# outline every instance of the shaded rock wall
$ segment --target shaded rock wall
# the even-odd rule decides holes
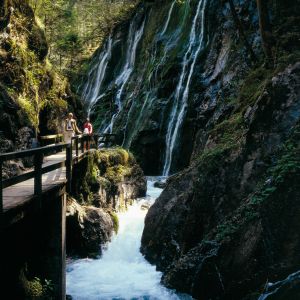
[[[197,112],[193,121],[196,127],[192,157],[188,168],[169,178],[165,190],[150,210],[146,218],[141,250],[148,260],[164,272],[163,283],[180,291],[189,293],[197,299],[258,299],[267,281],[278,282],[299,269],[299,190],[299,121],[300,113],[299,94],[300,72],[298,43],[294,36],[299,37],[299,29],[295,27],[297,18],[294,12],[300,7],[296,2],[290,3],[293,9],[286,7],[283,1],[270,1],[274,37],[278,43],[275,67],[270,69],[265,67],[261,58],[259,37],[255,32],[257,19],[255,7],[246,1],[235,2],[239,15],[252,35],[248,36],[260,61],[253,65],[245,59],[245,50],[236,35],[228,7],[215,2],[215,7],[221,14],[216,21],[218,32],[213,33],[212,45],[198,61],[199,67],[206,76],[207,80],[198,85],[195,77],[192,92],[195,102],[189,108]]]
[[[190,168],[169,179],[166,188],[161,196],[149,211],[146,219],[142,242],[142,251],[148,260],[156,264],[160,270],[166,271],[163,280],[166,285],[191,294],[197,299],[242,299],[253,291],[255,297],[268,279],[276,281],[299,269],[299,254],[300,241],[298,233],[300,196],[299,173],[300,169],[299,158],[299,101],[300,65],[298,63],[288,67],[282,72],[271,78],[254,104],[246,109],[239,127],[230,127],[231,134],[227,126],[237,121],[235,115],[210,133],[204,152],[196,157],[195,161]]]
[[[166,156],[166,140],[169,123],[172,118],[176,92],[179,84],[184,62],[184,57],[188,50],[192,24],[196,11],[198,0],[178,2],[168,1],[142,4],[131,22],[135,22],[135,28],[140,28],[141,24],[145,21],[143,33],[136,52],[136,58],[133,71],[122,93],[122,108],[115,118],[113,131],[118,134],[119,143],[133,151],[142,167],[147,174],[161,175]],[[205,6],[203,47],[198,54],[196,62],[189,86],[189,95],[183,121],[180,127],[175,149],[173,155],[173,163],[171,167],[171,174],[189,165],[191,154],[198,149],[201,139],[199,135],[199,128],[203,128],[207,123],[216,122],[221,118],[223,113],[232,111],[233,107],[226,99],[233,94],[239,81],[249,70],[251,60],[243,42],[238,33],[237,27],[233,20],[228,3],[219,1],[207,1]],[[99,93],[101,100],[92,108],[92,117],[97,127],[103,129],[117,110],[117,106],[114,101],[119,90],[117,85],[118,77],[126,60],[126,54],[129,23],[117,28],[112,37],[113,43],[111,54]],[[258,30],[258,22],[255,6],[252,1],[235,2],[238,13],[248,37],[249,42],[257,55],[261,55]],[[97,53],[93,62],[93,68],[97,67],[100,61]],[[196,28],[198,36],[200,24],[199,19]],[[89,77],[85,81],[95,77],[89,73]],[[192,49],[198,47],[196,42]]]

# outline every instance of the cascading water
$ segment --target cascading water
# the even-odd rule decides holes
[[[180,138],[188,104],[188,99],[197,60],[204,45],[204,25],[207,0],[188,0],[181,4],[174,0],[162,4],[162,13],[158,15],[154,13],[155,9],[142,7],[137,11],[128,28],[128,32],[118,30],[112,33],[111,51],[108,43],[99,58],[99,63],[90,74],[87,86],[82,90],[87,102],[91,103],[92,116],[96,124],[95,128],[101,132],[116,133],[118,138],[123,137],[122,146],[126,148],[139,148],[132,150],[141,152],[144,159],[149,159],[148,152],[152,155],[153,151],[165,143],[165,150],[157,153],[155,169],[167,176],[176,169],[175,159],[181,142]],[[105,73],[100,81],[95,79],[99,68]],[[108,64],[102,62],[106,52],[110,52],[108,56]],[[147,143],[141,146],[140,141],[143,136],[147,139]],[[152,132],[157,136],[146,138]],[[154,141],[152,145],[148,146],[148,141]],[[120,43],[118,48],[113,45]],[[156,23],[152,20],[159,18]]]
[[[102,83],[105,76],[107,66],[109,61],[111,57],[112,46],[113,42],[111,36],[109,36],[106,46],[102,52],[100,52],[98,60],[98,65],[91,69],[88,75],[88,79],[84,87],[82,94],[82,98],[84,102],[87,106],[87,111],[89,116],[93,106],[100,98],[99,93],[101,89]]]
[[[69,264],[67,268],[67,293],[71,295],[74,300],[83,300],[136,299],[158,300],[177,299],[193,299],[189,296],[185,295],[177,295],[172,291],[167,289],[160,284],[161,273],[156,271],[154,266],[150,265],[144,258],[139,250],[144,223],[144,219],[147,211],[145,208],[152,204],[159,195],[161,190],[154,187],[154,182],[155,178],[149,178],[147,197],[138,200],[127,212],[118,214],[119,220],[119,232],[108,246],[101,259],[83,259],[75,261]]]
[[[143,34],[145,23],[145,19],[140,28],[136,31],[134,27],[135,23],[134,21],[130,24],[130,28],[128,38],[128,45],[125,65],[124,66],[120,74],[116,79],[115,83],[118,89],[115,100],[115,104],[117,105],[117,111],[112,117],[110,123],[103,132],[113,133],[112,132],[115,118],[122,109],[122,105],[121,98],[125,87],[134,69],[136,59],[136,55],[137,47],[141,38]]]
[[[181,75],[176,89],[173,106],[168,127],[166,138],[166,145],[165,162],[163,172],[164,177],[169,175],[172,162],[174,149],[175,148],[178,137],[179,130],[183,122],[187,105],[191,80],[193,74],[196,61],[201,50],[202,50],[204,37],[204,26],[205,16],[206,0],[200,0],[198,4],[195,16],[193,22],[189,40],[189,45],[183,59]],[[197,25],[200,30],[199,37],[197,34]]]
[[[143,34],[145,24],[145,20],[141,25],[140,28],[136,28],[137,22],[135,17],[130,24],[130,27],[127,40],[127,50],[125,63],[116,79],[111,84],[117,88],[117,92],[114,100],[117,110],[110,119],[108,123],[103,122],[102,131],[107,132],[112,132],[114,121],[116,117],[122,108],[122,95],[128,81],[134,69],[136,57],[137,48]],[[103,50],[100,53],[97,59],[97,63],[93,66],[88,74],[87,81],[83,88],[82,95],[83,102],[86,104],[88,114],[89,116],[94,105],[103,97],[105,93],[102,93],[103,84],[107,71],[108,64],[110,63],[112,56],[112,51],[115,45],[119,42],[118,40],[114,41],[111,35],[110,35]]]
[[[168,28],[172,13],[173,13],[173,10],[176,3],[176,0],[171,4],[171,5],[168,15],[167,20],[163,28],[163,29],[160,34],[162,37],[165,34]]]
[[[294,272],[296,273],[291,274],[285,279],[284,280],[273,283],[268,283],[266,287],[266,291],[257,299],[260,300],[273,299],[272,296],[273,294],[273,297],[276,293],[280,294],[279,293],[290,284],[292,285],[293,282],[297,282],[299,285],[300,275],[300,271]]]
[[[129,148],[131,147],[132,140],[134,136],[140,128],[143,121],[148,121],[145,117],[146,112],[154,105],[155,100],[157,100],[157,84],[158,86],[161,80],[158,75],[159,72],[166,62],[168,57],[168,53],[176,46],[188,14],[184,14],[184,15],[179,26],[175,31],[168,35],[168,29],[170,25],[170,22],[174,13],[175,6],[177,1],[175,0],[171,4],[167,16],[167,17],[162,30],[157,33],[156,36],[153,48],[153,53],[151,53],[151,60],[150,64],[153,64],[154,66],[147,79],[145,83],[146,87],[145,90],[147,91],[144,98],[142,107],[139,111],[137,117],[134,118],[134,125],[128,131],[128,121],[132,117],[135,107],[134,102],[131,106],[128,114],[126,120],[123,141],[122,146]],[[163,41],[161,48],[161,53],[157,50],[158,46],[157,45]],[[184,3],[185,7],[188,7],[191,1],[189,0]],[[152,80],[154,81],[152,84]]]

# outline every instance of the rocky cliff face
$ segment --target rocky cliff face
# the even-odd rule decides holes
[[[95,55],[91,70],[82,87],[82,96],[98,127],[104,131],[113,131],[118,134],[119,142],[136,153],[145,172],[149,174],[177,174],[170,177],[163,193],[150,210],[146,219],[141,249],[147,259],[164,272],[163,283],[168,286],[191,294],[197,299],[257,299],[267,280],[280,281],[299,269],[299,237],[298,233],[299,185],[299,118],[300,114],[299,97],[299,34],[298,21],[299,2],[278,0],[268,1],[272,25],[274,65],[270,68],[265,64],[259,31],[258,15],[255,1],[233,1],[235,15],[227,1],[188,1],[148,1],[141,6],[132,20],[111,34],[104,48]]]
[[[278,43],[278,58],[275,69],[268,69],[258,63],[254,66],[244,64],[245,53],[237,42],[230,16],[223,5],[214,2],[218,13],[217,30],[210,39],[214,42],[199,62],[204,73],[198,73],[210,75],[201,85],[194,84],[193,96],[195,101],[191,108],[198,111],[194,120],[196,128],[191,162],[188,168],[169,178],[166,189],[147,214],[142,242],[142,251],[150,262],[155,263],[164,273],[162,281],[166,285],[191,294],[197,299],[257,299],[266,282],[282,280],[299,269],[299,224],[300,193],[299,128],[300,108],[299,95],[300,73],[299,54],[297,50],[299,31],[294,25],[297,18],[290,9],[285,9],[282,1],[273,1],[273,15],[274,35]],[[243,0],[236,7],[242,20],[251,32],[256,26],[255,7]],[[291,294],[271,295],[277,299],[291,299],[300,293],[292,289]],[[253,31],[252,47],[259,46],[258,36]],[[294,10],[298,8],[297,3],[290,3]],[[259,51],[255,53],[260,57]]]
[[[234,94],[239,81],[249,69],[251,63],[249,55],[238,32],[228,4],[217,1],[201,1],[190,0],[180,1],[146,2],[141,6],[132,20],[115,30],[108,39],[106,45],[95,55],[91,69],[81,88],[83,98],[95,121],[97,127],[101,130],[117,132],[120,144],[133,150],[147,174],[171,174],[189,165],[192,152],[199,147],[192,142],[196,138],[200,144],[199,128],[203,128],[208,122],[217,121],[225,111],[230,112],[233,108],[230,99]],[[235,4],[250,43],[258,56],[261,51],[259,42],[257,13],[252,1],[244,1]]]
[[[54,71],[51,65],[47,59],[48,47],[44,32],[37,24],[33,11],[27,1],[11,0],[2,0],[0,3],[0,129],[1,133],[0,140],[0,151],[2,152],[31,147],[31,140],[39,130],[43,134],[51,132],[56,132],[60,130],[60,119],[67,109],[68,104],[75,106],[70,93],[67,80]]]
[[[101,255],[101,246],[109,242],[114,231],[118,232],[118,219],[115,213],[121,211],[126,210],[133,201],[139,197],[145,196],[146,190],[146,181],[143,172],[136,162],[132,154],[121,148],[108,149],[95,151],[88,157],[84,159],[77,165],[73,168],[72,193],[73,198],[69,198],[67,208],[67,251],[69,255],[78,255],[84,257],[88,256],[91,257]]]

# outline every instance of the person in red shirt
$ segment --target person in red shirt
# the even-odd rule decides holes
[[[90,124],[90,120],[91,119],[87,118],[85,123],[84,124],[84,128],[83,126],[84,130],[83,132],[86,136],[87,135],[91,136],[93,133],[93,127],[91,123]],[[90,148],[90,137],[87,142],[84,142],[84,149],[85,149],[89,150]]]

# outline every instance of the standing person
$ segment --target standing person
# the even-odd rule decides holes
[[[77,121],[73,118],[73,114],[72,113],[68,113],[68,115],[66,119],[65,120],[65,125],[64,129],[65,129],[64,135],[64,139],[66,143],[71,143],[72,137],[74,137],[76,133],[80,134],[82,133],[78,128],[76,122]]]
[[[90,148],[90,138],[93,133],[93,127],[91,123],[90,124],[90,119],[88,118],[86,118],[86,122],[84,124],[84,134],[88,135],[89,136],[87,141],[84,144],[84,149],[85,149],[89,150]]]

